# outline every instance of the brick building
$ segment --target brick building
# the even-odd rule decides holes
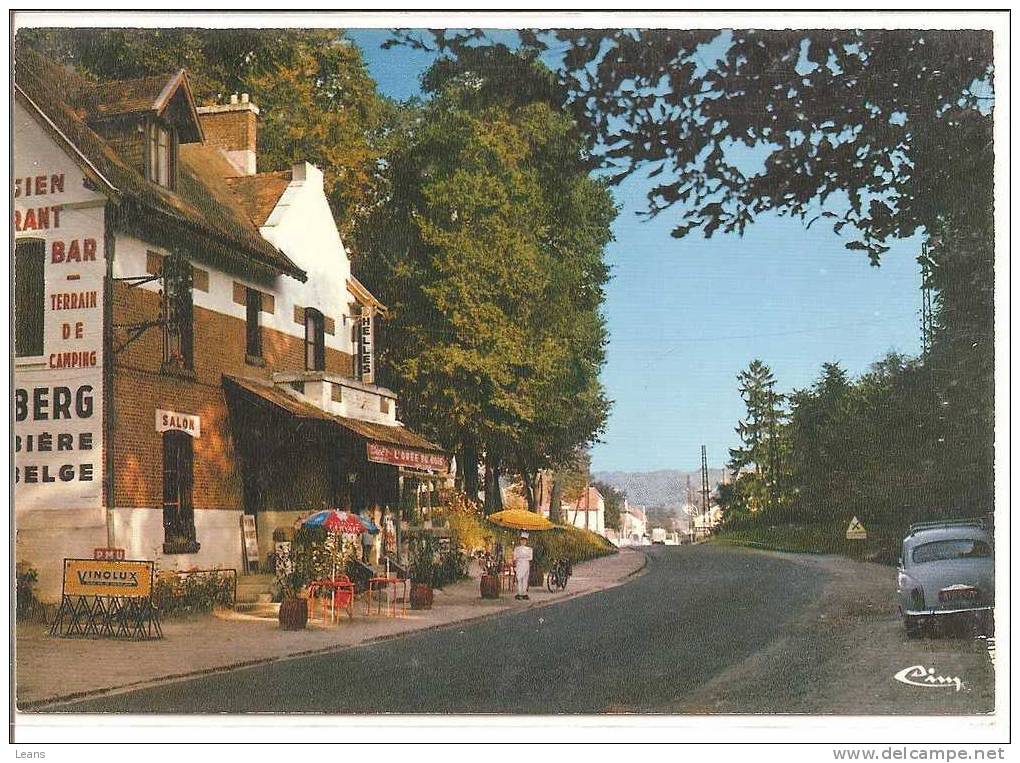
[[[59,593],[61,558],[91,555],[94,547],[123,547],[128,558],[153,559],[166,568],[243,567],[241,516],[256,517],[260,561],[271,552],[273,531],[311,510],[335,506],[379,512],[398,505],[400,474],[447,470],[446,458],[437,447],[400,424],[395,394],[374,384],[374,326],[386,310],[355,278],[326,199],[320,170],[301,161],[285,172],[257,173],[257,107],[242,96],[222,105],[196,107],[186,74],[96,84],[35,54],[25,52],[16,63],[14,130],[15,324],[15,509],[17,558],[39,571],[39,594],[51,600]]]

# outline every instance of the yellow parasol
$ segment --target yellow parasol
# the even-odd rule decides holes
[[[486,518],[490,521],[502,527],[530,531],[538,531],[554,529],[556,526],[546,518],[534,512],[522,509],[509,509],[492,514]]]

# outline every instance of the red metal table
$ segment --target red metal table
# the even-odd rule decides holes
[[[377,576],[372,578],[368,581],[369,585],[367,592],[367,605],[366,614],[372,614],[372,600],[375,595],[377,606],[376,614],[382,614],[382,599],[376,595],[385,591],[387,598],[387,606],[390,616],[397,617],[397,587],[402,585],[401,610],[401,615],[406,615],[408,604],[408,591],[406,579],[394,577]]]
[[[339,576],[332,579],[320,579],[309,584],[310,619],[314,618],[316,609],[320,601],[319,591],[330,591],[331,603],[329,614],[332,619],[336,618],[338,612],[346,610],[349,617],[353,619],[354,611],[355,586],[346,576]],[[327,614],[325,606],[323,606],[323,620],[325,621]]]

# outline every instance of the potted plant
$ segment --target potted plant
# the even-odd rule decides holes
[[[277,581],[282,591],[278,620],[281,630],[300,630],[306,628],[308,617],[308,601],[300,595],[310,578],[307,572],[306,555],[297,545],[284,546],[278,547],[278,554],[276,563]]]
[[[486,599],[499,599],[501,586],[500,575],[500,567],[499,560],[495,558],[492,554],[487,551],[479,559],[482,570],[482,574],[480,580],[480,588],[481,598]]]
[[[436,553],[437,545],[436,540],[430,533],[419,533],[411,539],[409,546],[411,588],[410,593],[410,604],[412,609],[430,609],[433,601],[433,586],[436,576]]]

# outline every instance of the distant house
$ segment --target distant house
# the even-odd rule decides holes
[[[625,499],[620,519],[620,545],[639,544],[644,536],[648,534],[647,516],[643,507],[632,505]]]
[[[589,485],[575,501],[569,502],[564,501],[561,508],[561,516],[564,523],[569,524],[601,534],[605,534],[605,505],[604,498],[594,486]],[[548,513],[548,506],[545,511]]]

